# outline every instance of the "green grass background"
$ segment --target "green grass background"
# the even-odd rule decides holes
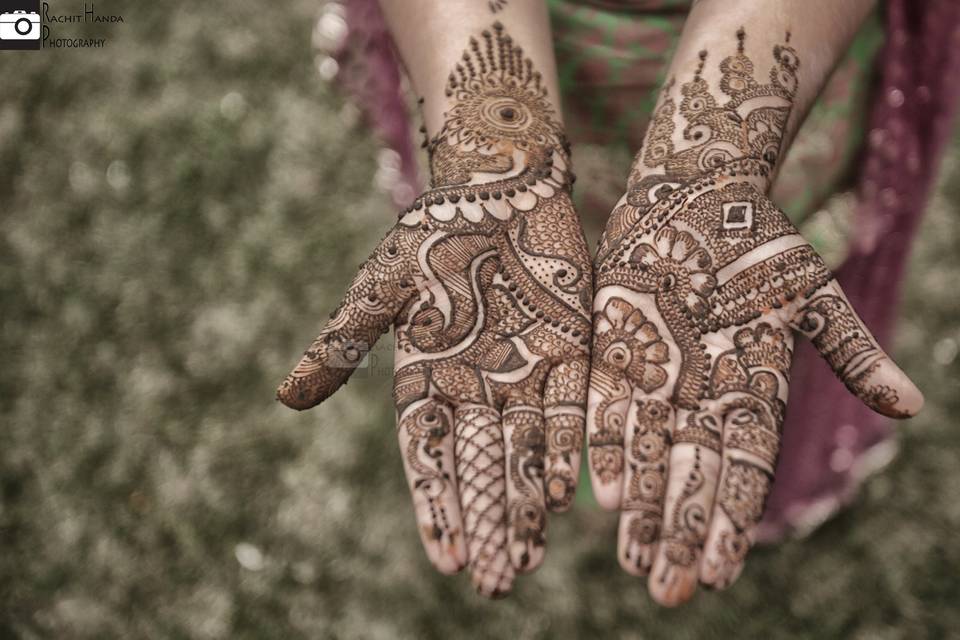
[[[474,595],[465,577],[443,578],[433,571],[419,547],[395,442],[388,375],[362,376],[318,410],[297,415],[273,402],[274,390],[392,218],[393,210],[374,182],[378,146],[343,99],[317,75],[310,33],[321,9],[317,2],[102,2],[97,11],[124,14],[125,24],[89,30],[111,39],[107,49],[0,53],[0,638],[960,638],[960,454],[960,364],[957,359],[960,264],[960,140],[955,140],[913,257],[895,353],[928,396],[927,409],[900,431],[901,454],[867,484],[854,505],[806,539],[755,551],[739,584],[725,593],[703,593],[681,610],[658,610],[647,597],[643,582],[620,572],[614,554],[616,517],[586,503],[550,523],[548,561],[537,574],[519,581],[513,597],[491,604]]]

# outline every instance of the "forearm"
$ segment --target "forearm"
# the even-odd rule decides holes
[[[450,77],[461,78],[456,66],[460,64],[466,74],[470,74],[464,59],[465,49],[469,50],[469,44],[473,39],[483,48],[483,31],[491,32],[494,23],[502,24],[503,30],[522,51],[522,58],[528,58],[546,94],[546,99],[553,112],[552,119],[560,123],[559,92],[556,81],[556,70],[546,4],[541,0],[512,0],[494,12],[487,0],[472,0],[468,2],[450,2],[446,0],[380,0],[384,14],[400,53],[404,66],[417,94],[423,101],[421,106],[428,135],[435,135],[443,127],[444,115],[456,101],[456,95],[448,90]],[[484,70],[476,67],[474,74],[482,74]]]
[[[854,34],[874,4],[873,0],[853,0],[849,2],[784,0],[760,3],[749,0],[701,0],[692,9],[672,61],[645,144],[634,166],[631,182],[651,173],[674,173],[681,183],[696,169],[690,163],[695,155],[702,166],[704,159],[695,152],[715,151],[709,159],[716,163],[741,157],[762,159],[769,170],[760,187],[768,188],[792,139],[840,57],[845,53]]]

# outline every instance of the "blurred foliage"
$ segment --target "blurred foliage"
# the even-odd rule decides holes
[[[302,0],[275,5],[238,1],[97,2],[98,11],[124,14],[125,24],[109,28],[107,49],[0,53],[0,333],[0,637],[35,638],[598,638],[945,638],[957,635],[960,512],[958,315],[960,171],[957,140],[915,252],[896,353],[929,397],[925,413],[902,429],[900,457],[867,485],[855,505],[808,538],[755,552],[741,581],[727,593],[704,593],[681,611],[659,610],[646,596],[643,582],[621,572],[614,557],[615,516],[585,504],[551,523],[548,562],[537,574],[519,581],[513,597],[491,604],[473,594],[465,577],[445,578],[433,572],[419,546],[393,434],[388,375],[364,375],[317,411],[296,415],[273,402],[274,390],[391,219],[391,208],[375,184],[377,148],[350,107],[318,75],[310,35],[321,6]]]

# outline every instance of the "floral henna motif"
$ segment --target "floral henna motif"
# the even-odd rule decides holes
[[[615,408],[629,397],[629,388],[638,388],[649,393],[666,384],[667,375],[662,365],[669,360],[668,350],[655,325],[647,320],[643,313],[621,298],[612,298],[594,317],[595,344],[593,349],[592,374],[593,385],[603,384],[607,389],[615,389],[616,393],[608,394],[606,403],[597,410],[597,427],[590,435],[592,467],[601,478],[609,481],[621,473],[623,465],[624,420]]]
[[[898,407],[900,400],[898,392],[890,386],[871,382],[886,356],[856,316],[844,296],[831,292],[826,292],[815,296],[804,304],[792,319],[791,326],[808,336],[840,378],[852,392],[861,397],[868,406],[881,413],[895,417],[903,418],[911,416]]]
[[[544,484],[547,506],[555,511],[565,511],[571,504],[575,489],[583,440],[586,398],[589,376],[588,360],[577,359],[559,365],[552,370],[545,385],[544,400],[544,412],[546,436],[546,463]]]
[[[497,596],[509,591],[516,571],[532,570],[542,559],[547,506],[559,510],[570,505],[577,477],[588,381],[592,271],[586,244],[569,196],[572,179],[567,142],[537,70],[500,24],[474,37],[448,77],[446,92],[449,103],[442,128],[428,143],[432,187],[410,205],[358,273],[345,299],[277,393],[282,402],[301,410],[321,402],[342,384],[378,337],[393,325],[396,345],[394,393],[403,453],[421,529],[430,559],[444,571],[468,565],[480,593]]]
[[[544,533],[546,521],[544,490],[544,461],[546,447],[543,414],[537,407],[519,403],[510,405],[503,412],[503,430],[508,452],[507,460],[508,478],[507,491],[509,507],[508,543],[511,560],[516,569],[523,571],[538,563],[545,541]]]
[[[671,440],[672,408],[667,403],[656,399],[651,398],[644,400],[638,400],[635,405],[636,427],[628,439],[630,473],[622,504],[627,536],[621,547],[622,561],[639,573],[647,573],[653,560],[646,551],[659,538],[662,518],[662,507],[667,481],[667,466]]]
[[[412,409],[399,424],[401,442],[406,441],[404,456],[409,475],[416,478],[412,491],[424,500],[430,515],[430,523],[422,528],[421,535],[426,544],[434,543],[447,550],[455,549],[462,534],[459,519],[459,512],[449,513],[447,505],[442,498],[450,492],[455,485],[449,460],[444,460],[443,444],[451,440],[453,428],[450,412],[441,410],[429,403],[423,403]]]
[[[711,372],[707,395],[724,417],[722,450],[723,460],[713,527],[719,534],[715,536],[713,553],[708,553],[708,557],[718,578],[716,586],[725,586],[737,572],[750,544],[749,533],[759,520],[774,474],[785,407],[786,388],[788,383],[792,338],[788,332],[763,322],[737,330],[733,337],[734,347],[718,356]]]
[[[587,416],[592,476],[602,505],[621,508],[620,559],[626,569],[637,574],[650,569],[654,544],[659,543],[650,584],[661,601],[677,602],[691,595],[699,578],[723,587],[737,574],[772,480],[786,402],[793,327],[808,335],[840,378],[869,405],[888,416],[904,416],[919,407],[917,393],[907,404],[897,390],[909,385],[856,317],[823,261],[765,194],[781,153],[781,145],[796,95],[799,60],[788,40],[772,48],[772,65],[762,73],[746,53],[746,34],[738,31],[736,51],[710,70],[708,52],[702,52],[692,78],[678,87],[675,80],[668,81],[628,180],[627,190],[610,217],[596,259],[593,356]],[[661,485],[667,490],[643,493],[640,487]],[[698,577],[701,554],[710,570]]]
[[[698,552],[706,537],[709,514],[700,500],[694,499],[704,486],[707,480],[702,465],[702,449],[696,446],[691,467],[685,478],[681,494],[668,514],[661,542],[664,548],[663,552],[668,561],[673,565],[688,568],[692,567],[698,560]]]

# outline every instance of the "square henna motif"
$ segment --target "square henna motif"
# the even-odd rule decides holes
[[[723,218],[723,228],[726,230],[735,230],[748,229],[752,227],[753,219],[753,206],[752,202],[746,201],[740,202],[730,202],[722,204]]]

